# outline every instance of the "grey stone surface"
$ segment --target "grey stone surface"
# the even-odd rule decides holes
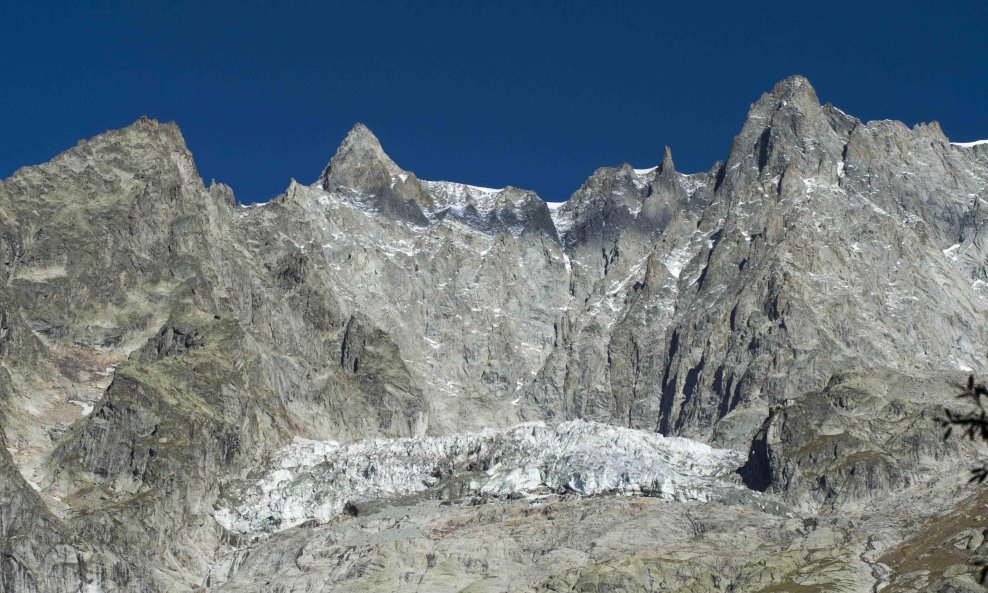
[[[392,162],[368,128],[356,125],[313,185],[295,182],[269,203],[240,207],[229,186],[203,183],[177,126],[146,120],[83,142],[42,165],[21,169],[0,183],[0,541],[0,589],[7,591],[310,591],[315,590],[772,591],[969,590],[972,560],[986,553],[969,530],[986,530],[983,494],[964,485],[966,469],[985,454],[975,443],[940,440],[936,416],[968,372],[986,372],[988,296],[988,152],[983,144],[951,144],[936,124],[864,123],[819,100],[806,79],[792,76],[755,101],[724,162],[696,175],[677,172],[669,149],[653,169],[599,168],[564,205],[552,208],[530,191],[421,180]],[[540,421],[553,425],[576,419],[698,439],[748,456],[731,489],[738,497],[707,502],[551,494],[535,501],[483,497],[453,486],[422,495],[356,502],[350,515],[310,521],[267,537],[225,530],[213,514],[271,470],[277,452],[295,439],[358,444],[377,438],[428,440]]]

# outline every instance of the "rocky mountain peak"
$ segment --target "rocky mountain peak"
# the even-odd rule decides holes
[[[141,152],[159,151],[191,157],[191,152],[179,127],[175,122],[160,123],[158,120],[143,116],[127,127],[98,136],[90,142],[100,139],[144,146],[144,151],[139,150],[132,156],[139,156]]]
[[[365,125],[358,123],[350,131],[322,173],[320,183],[326,191],[352,194],[366,201],[372,208],[418,224],[428,224],[422,209],[432,206],[433,198],[412,172],[404,171],[386,154],[377,138]]]
[[[346,136],[322,173],[321,180],[323,187],[328,190],[346,188],[360,190],[360,181],[365,180],[367,176],[359,177],[354,175],[355,171],[371,169],[375,172],[397,175],[403,172],[384,151],[377,137],[363,123],[357,123]]]
[[[361,122],[356,122],[348,133],[344,141],[345,142],[356,143],[363,142],[374,145],[379,149],[381,148],[379,140],[367,126]]]
[[[759,133],[766,128],[786,126],[794,130],[805,120],[815,120],[820,114],[822,108],[815,90],[803,76],[792,76],[775,84],[771,92],[763,94],[751,107],[741,135],[751,132]]]
[[[806,176],[835,168],[851,130],[858,122],[832,107],[823,108],[814,89],[804,77],[792,76],[776,84],[771,92],[763,94],[751,107],[741,131],[735,139],[726,166],[727,187],[750,184],[753,180],[776,181],[788,169],[795,167]],[[823,172],[824,176],[830,177],[830,172]]]
[[[938,121],[932,121],[932,122],[916,124],[913,128],[913,132],[920,134],[942,144],[948,144],[949,140],[943,131]]]
[[[669,146],[665,146],[664,151],[663,159],[660,168],[661,173],[668,175],[675,172],[675,167],[673,159],[671,150]]]
[[[367,126],[362,123],[358,122],[351,128],[338,150],[338,155],[340,151],[352,152],[359,151],[374,154],[376,158],[383,159],[391,162],[388,156],[384,152],[379,140],[376,136]]]
[[[159,160],[162,155],[171,154],[192,157],[180,128],[173,122],[160,123],[158,120],[143,116],[131,124],[122,128],[105,132],[86,140],[80,140],[76,146],[56,156],[50,163],[62,163],[78,159],[87,160],[122,156],[131,161],[146,160]]]
[[[811,84],[805,77],[798,75],[793,75],[775,84],[771,92],[771,96],[780,101],[787,102],[793,102],[801,106],[820,106],[819,100],[815,91]]]

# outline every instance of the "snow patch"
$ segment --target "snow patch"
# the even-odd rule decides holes
[[[84,401],[76,400],[69,400],[69,402],[80,407],[82,410],[82,415],[87,416],[93,411],[94,407],[92,403]]]
[[[955,244],[948,248],[943,250],[943,254],[949,261],[953,262],[957,261],[958,257],[958,251],[960,247],[960,243]]]
[[[691,196],[698,190],[708,184],[709,179],[705,174],[699,173],[694,174],[688,174],[680,175],[680,184],[687,196]]]
[[[686,247],[673,251],[664,262],[667,269],[674,278],[679,278],[682,270],[692,257],[692,253],[688,245]]]

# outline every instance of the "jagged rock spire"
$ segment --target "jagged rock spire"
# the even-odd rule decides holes
[[[847,121],[838,124],[834,119],[835,114],[850,121],[848,117],[831,108],[825,109],[821,106],[817,94],[806,78],[801,76],[791,76],[774,85],[772,90],[764,94],[751,106],[746,120],[732,147],[726,166],[728,186],[743,185],[755,179],[771,179],[779,177],[794,163],[804,175],[820,175],[828,181],[840,158],[850,125]]]
[[[376,136],[363,124],[357,123],[346,136],[320,177],[321,186],[328,191],[352,192],[367,197],[377,209],[420,224],[428,223],[421,209],[430,206],[433,200],[414,174],[403,170],[386,154]]]
[[[660,168],[661,173],[666,174],[670,174],[675,172],[675,166],[673,161],[672,154],[671,150],[669,146],[665,146],[664,151],[663,159]]]
[[[777,83],[772,89],[771,96],[778,101],[791,102],[802,108],[819,108],[820,104],[816,93],[809,81],[805,77],[798,75],[793,75]]]
[[[345,187],[358,190],[368,183],[379,181],[374,177],[381,176],[387,178],[381,180],[390,182],[390,175],[398,175],[404,172],[387,156],[374,133],[362,123],[357,123],[349,132],[322,173],[321,180],[323,187],[328,190],[340,189]]]

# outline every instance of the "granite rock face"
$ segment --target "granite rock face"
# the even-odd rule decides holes
[[[965,485],[965,470],[986,454],[980,444],[941,440],[937,417],[967,373],[988,371],[988,152],[982,143],[951,144],[936,124],[864,123],[819,100],[806,79],[792,76],[756,101],[724,161],[699,174],[680,174],[667,147],[653,169],[599,168],[563,205],[546,203],[531,191],[421,180],[392,161],[367,127],[356,125],[313,185],[295,183],[265,205],[239,206],[229,186],[203,183],[177,127],[147,119],[83,142],[43,165],[21,169],[0,183],[0,585],[4,591],[381,591],[967,590],[974,586],[972,560],[988,553],[983,494]]]

